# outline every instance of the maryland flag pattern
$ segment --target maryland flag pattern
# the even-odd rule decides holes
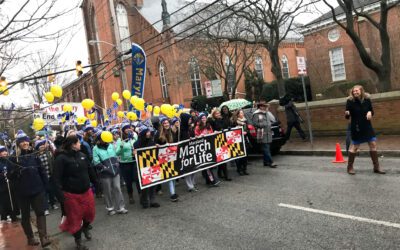
[[[157,158],[156,149],[151,149],[153,150],[142,151],[140,155],[138,155],[139,163],[139,167],[141,168],[150,167],[154,166],[159,165],[158,159]]]
[[[150,167],[151,168],[161,168],[161,173],[159,173],[159,177],[161,180],[170,178],[179,175],[178,171],[175,170],[174,162],[165,162],[161,163],[158,159],[156,151],[156,149],[151,150],[143,151],[142,151],[140,155],[138,156],[139,162],[139,166],[141,169]]]
[[[241,147],[241,132],[242,131],[238,130],[234,131],[218,134],[215,139],[215,146],[217,158],[217,162],[220,162],[229,158],[234,157],[246,155]],[[229,139],[227,141],[226,135],[229,135]]]
[[[167,179],[176,176],[178,176],[178,171],[176,171],[174,166],[174,162],[168,162],[161,164],[161,167],[163,171],[163,179]]]

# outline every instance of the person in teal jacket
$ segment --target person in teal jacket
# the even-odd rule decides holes
[[[133,152],[134,148],[134,144],[137,140],[138,137],[133,128],[129,123],[125,123],[121,125],[122,138],[117,139],[116,146],[116,153],[120,158],[120,168],[122,176],[125,182],[129,198],[129,203],[134,205],[133,190],[133,184],[135,181],[136,188],[139,195],[141,190],[138,179],[138,173],[137,169],[136,160]]]
[[[116,152],[113,145],[102,141],[101,136],[102,131],[98,131],[95,136],[97,140],[97,144],[93,149],[93,163],[99,173],[100,178],[102,183],[104,196],[106,205],[106,209],[109,215],[113,215],[117,213],[125,214],[129,211],[125,207],[125,202],[121,190],[120,185],[119,166],[119,162],[117,158]]]

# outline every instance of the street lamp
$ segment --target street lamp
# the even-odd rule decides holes
[[[89,40],[88,43],[90,45],[94,45],[98,43],[104,43],[110,45],[114,47],[115,47],[117,46],[113,44],[105,41],[93,40]]]

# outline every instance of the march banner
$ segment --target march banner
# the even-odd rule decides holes
[[[157,147],[150,147],[137,149],[136,158],[138,169],[139,182],[142,189],[146,188],[176,179],[234,160],[247,156],[242,128],[238,127],[229,130],[191,139],[172,144],[165,145]]]
[[[132,88],[131,92],[132,96],[135,95],[143,99],[145,83],[146,69],[146,55],[143,49],[138,44],[132,43]]]

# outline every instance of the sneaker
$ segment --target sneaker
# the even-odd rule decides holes
[[[46,216],[50,215],[50,214],[49,210],[45,210],[44,215]]]
[[[173,203],[174,202],[178,201],[178,196],[179,195],[175,194],[171,196],[170,199]]]
[[[112,210],[110,211],[108,211],[108,215],[111,216],[115,215],[116,213],[116,211]]]
[[[158,190],[160,191],[157,191],[157,195],[162,195],[163,194],[162,190]]]
[[[56,210],[60,208],[55,204],[51,206],[53,210]]]
[[[219,180],[217,181],[213,184],[212,183],[211,187],[219,187],[219,184],[222,182]]]
[[[158,203],[152,203],[151,202],[150,207],[157,208],[161,207],[160,206],[160,204]]]
[[[121,209],[116,211],[118,214],[124,214],[128,213],[128,210],[124,208]]]

